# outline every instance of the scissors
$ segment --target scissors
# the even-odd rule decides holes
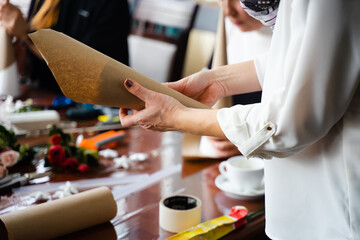
[[[27,184],[32,180],[43,177],[51,175],[51,171],[45,171],[47,172],[39,173],[34,172],[22,174],[18,173],[10,174],[7,176],[1,179],[0,180],[0,192],[12,189],[18,187],[23,186]]]

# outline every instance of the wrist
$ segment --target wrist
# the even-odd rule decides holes
[[[178,107],[174,112],[170,114],[171,118],[171,125],[177,130],[182,131],[186,131],[186,121],[183,119],[187,117],[188,112],[188,108],[184,107]]]
[[[177,129],[186,132],[197,135],[203,135],[221,137],[225,136],[221,129],[219,124],[217,120],[217,109],[203,109],[187,108],[179,109],[179,110],[174,118],[174,123]]]
[[[18,37],[18,38],[20,42],[25,43],[30,40],[29,39],[29,38],[27,34],[25,34]]]
[[[30,34],[30,29],[27,23],[26,22],[22,24],[19,24],[19,26],[22,26],[18,28],[19,30],[17,37],[21,42],[26,43],[24,42],[30,41],[28,34],[29,32]]]
[[[218,99],[228,96],[228,86],[226,85],[226,81],[228,77],[228,74],[232,74],[230,73],[229,73],[227,68],[218,67],[218,68],[210,70],[208,73],[208,75],[207,79],[210,79],[207,81],[211,81],[210,84],[211,85],[216,86],[217,92],[217,97]]]

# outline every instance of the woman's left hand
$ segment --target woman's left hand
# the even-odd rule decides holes
[[[175,99],[171,97],[164,94],[158,93],[145,88],[136,82],[132,80],[127,79],[124,84],[127,90],[134,95],[145,102],[145,108],[141,110],[135,110],[131,109],[131,114],[127,113],[129,109],[124,108],[120,108],[119,113],[121,123],[124,127],[128,127],[136,125],[139,125],[144,128],[153,130],[162,131],[176,130],[176,122],[178,111],[184,110],[187,108]]]

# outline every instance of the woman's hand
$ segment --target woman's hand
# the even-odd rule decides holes
[[[216,151],[217,157],[223,158],[227,158],[232,156],[239,155],[241,154],[236,146],[232,143],[226,138],[212,137],[206,136],[208,137],[206,137],[210,144],[214,147]]]
[[[29,27],[26,21],[23,17],[21,12],[20,9],[10,3],[9,4],[9,0],[5,0],[2,2],[0,2],[0,26],[4,27],[9,35],[14,36],[18,38],[23,41],[23,40],[27,39],[27,35]]]
[[[187,96],[205,104],[211,106],[215,104],[217,100],[224,96],[226,92],[224,86],[219,81],[213,80],[216,78],[216,74],[212,71],[203,71],[196,73],[182,79],[176,82],[164,83],[169,87]]]
[[[186,107],[172,97],[149,90],[143,87],[135,81],[127,79],[125,82],[125,86],[129,92],[133,94],[145,102],[145,108],[141,110],[131,110],[133,114],[128,114],[128,109],[120,108],[119,114],[121,123],[124,127],[128,127],[136,125],[142,126],[143,128],[160,131],[177,130],[175,126],[176,126],[177,112],[185,109]]]

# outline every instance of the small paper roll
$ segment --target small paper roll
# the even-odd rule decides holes
[[[222,66],[227,65],[227,60],[226,39],[225,18],[225,17],[223,8],[220,8],[217,30],[216,39],[215,43],[216,43],[214,50],[214,54],[211,68],[213,69]],[[227,96],[222,98],[217,101],[213,107],[213,108],[218,109],[232,106],[232,98],[231,96]]]
[[[0,28],[0,48],[2,51],[2,53],[0,57],[0,70],[6,69],[8,67],[15,62],[15,57],[13,47],[11,40],[11,39],[7,33],[6,32],[5,28],[1,27]]]
[[[6,32],[6,30],[2,27],[0,27],[0,47],[1,51],[0,60],[0,95],[4,94],[9,95],[16,97],[20,94],[19,81],[18,70],[14,52],[14,50],[11,38]]]
[[[177,233],[185,230],[191,227],[198,225],[201,221],[201,209],[202,205],[201,200],[196,197],[188,195],[175,195],[173,196],[162,198],[159,204],[159,223],[161,228],[165,230],[170,232]]]
[[[100,187],[61,199],[48,202],[21,210],[6,214],[0,216],[3,226],[0,223],[0,232],[7,231],[7,239],[11,240],[22,239],[50,239],[67,234],[108,221],[115,217],[117,212],[117,205],[109,188],[105,187]],[[1,229],[4,225],[6,229]]]

